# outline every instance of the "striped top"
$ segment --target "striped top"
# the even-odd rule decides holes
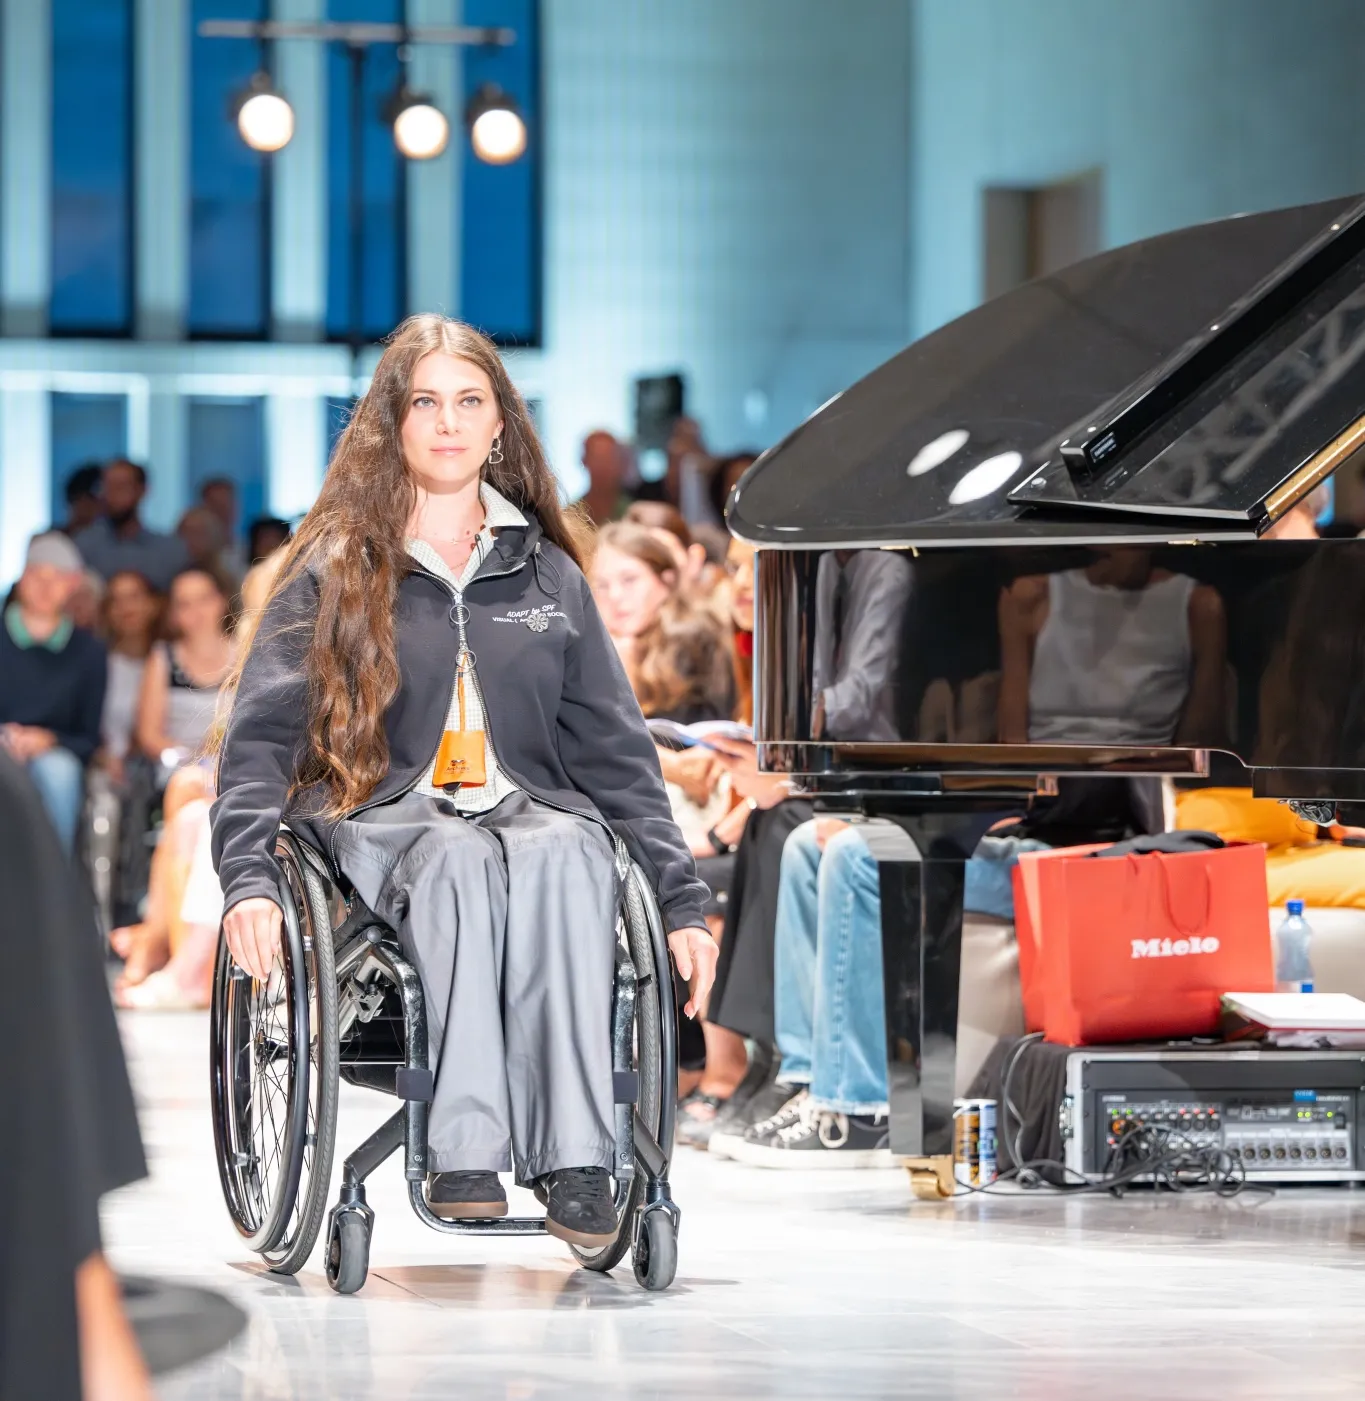
[[[489,811],[518,787],[499,765],[485,722],[485,714],[476,670],[472,667],[465,674],[465,727],[484,730],[485,783],[478,788],[461,787],[449,792],[433,783],[437,753],[433,753],[426,777],[414,786],[414,792],[451,801],[459,812],[474,814]],[[480,498],[486,517],[464,569],[457,577],[433,547],[422,539],[410,538],[405,542],[409,554],[425,569],[442,580],[449,587],[457,602],[463,601],[463,593],[493,546],[493,530],[507,526],[523,527],[528,523],[520,510],[484,481],[480,486]],[[458,689],[452,674],[450,701],[445,728],[459,729]]]

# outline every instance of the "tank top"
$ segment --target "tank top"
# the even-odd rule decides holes
[[[1188,610],[1195,580],[1178,574],[1135,591],[1090,583],[1082,569],[1049,575],[1049,613],[1036,642],[1029,686],[1029,740],[1035,742],[1156,746],[1171,745],[1189,691],[1191,662]]]
[[[198,686],[181,667],[173,646],[161,644],[169,675],[165,729],[167,735],[180,747],[197,752],[204,743],[214,719],[221,682],[206,686]]]

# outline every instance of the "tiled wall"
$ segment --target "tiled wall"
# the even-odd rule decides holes
[[[912,0],[913,129],[912,316],[916,336],[971,308],[981,295],[981,188],[989,184],[1043,184],[1097,167],[1103,168],[1103,232],[1109,246],[1216,217],[1310,201],[1365,188],[1365,113],[1361,99],[1360,60],[1365,51],[1365,5],[1358,0]]]
[[[552,456],[561,470],[577,462],[577,442],[591,426],[630,427],[629,381],[634,374],[681,369],[688,377],[691,402],[717,448],[767,443],[905,343],[908,336],[909,8],[901,0],[544,0],[548,158],[546,200],[546,337],[542,396]]]

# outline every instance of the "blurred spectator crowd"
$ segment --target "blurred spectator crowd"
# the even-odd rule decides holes
[[[877,866],[856,824],[822,816],[780,776],[761,772],[750,727],[753,714],[754,551],[724,529],[725,503],[756,454],[712,455],[695,423],[683,418],[674,427],[659,480],[642,480],[631,448],[603,430],[588,434],[582,452],[590,486],[578,505],[589,546],[587,573],[598,607],[654,734],[673,811],[712,894],[706,916],[722,948],[717,984],[701,1019],[681,1023],[680,1138],[701,1149],[762,1166],[889,1166]],[[88,870],[112,955],[121,962],[114,995],[125,1008],[152,1010],[206,1006],[223,906],[208,846],[215,773],[208,752],[233,675],[287,552],[290,524],[266,518],[240,532],[233,483],[208,481],[172,535],[153,532],[140,521],[148,474],[140,465],[120,459],[79,469],[67,483],[68,519],[31,541],[23,574],[8,595],[0,641],[0,744],[28,771],[64,844]],[[1010,918],[1009,866],[1040,837],[1021,827],[988,836],[967,872],[968,910]],[[833,696],[860,654],[852,647],[827,678]],[[1113,835],[1139,827],[1119,812]]]

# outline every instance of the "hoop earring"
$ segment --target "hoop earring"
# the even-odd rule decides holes
[[[492,466],[496,466],[502,464],[505,456],[501,448],[501,441],[500,436],[493,438],[489,455],[487,459],[487,465]]]

